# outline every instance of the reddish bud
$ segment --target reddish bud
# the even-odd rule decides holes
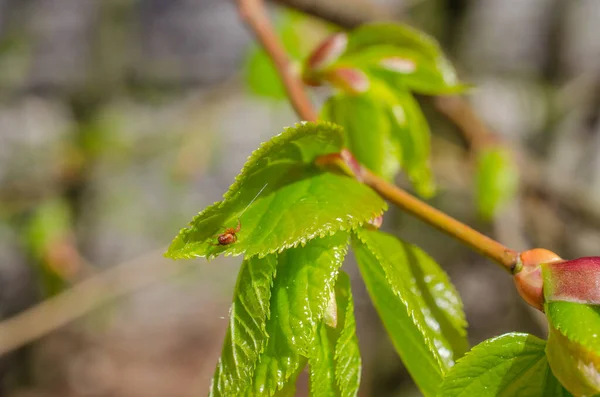
[[[367,223],[369,226],[370,224],[369,228],[377,230],[378,229],[382,226],[383,222],[383,214],[368,220]]]
[[[577,259],[565,261],[547,266],[543,267],[544,296],[547,301],[563,301],[586,304],[600,304],[600,257],[586,257]]]
[[[307,67],[312,70],[316,71],[321,70],[330,65],[342,55],[346,49],[348,41],[347,35],[344,33],[337,33],[324,40],[312,53],[307,62]]]
[[[369,79],[365,73],[358,69],[352,68],[338,68],[327,72],[324,76],[324,78],[336,87],[348,93],[357,94],[365,92],[369,89],[370,85]]]
[[[319,166],[327,167],[332,165],[343,171],[347,175],[353,177],[362,183],[363,168],[360,164],[354,157],[350,151],[344,148],[338,153],[333,153],[317,157],[314,162]]]
[[[542,276],[542,265],[546,264],[562,262],[563,260],[556,254],[548,250],[538,248],[526,251],[520,254],[518,262],[514,270],[514,274],[513,278],[517,289],[522,298],[529,304],[539,310],[543,311],[544,296],[543,289],[544,282]]]
[[[409,59],[397,57],[392,57],[388,58],[382,59],[379,63],[382,67],[391,71],[406,74],[413,73],[416,69],[416,65],[414,61]]]

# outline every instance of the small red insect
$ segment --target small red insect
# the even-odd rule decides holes
[[[238,233],[241,229],[241,223],[238,217],[238,223],[236,228],[224,228],[224,232],[217,237],[218,244],[212,244],[215,246],[222,246],[231,244],[237,242],[237,237],[236,233]]]
[[[224,232],[218,235],[217,238],[218,244],[210,244],[216,246],[224,246],[232,244],[237,241],[237,237],[236,233],[240,232],[241,228],[241,223],[240,218],[246,211],[250,206],[263,191],[266,187],[268,183],[266,183],[260,190],[256,195],[238,216],[237,221],[237,228],[224,228]]]

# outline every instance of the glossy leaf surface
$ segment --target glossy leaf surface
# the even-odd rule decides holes
[[[600,394],[600,306],[568,302],[555,301],[546,303],[544,307],[550,327],[547,349],[547,356],[554,373],[567,389],[576,395],[591,395]]]
[[[361,360],[355,326],[354,309],[348,276],[343,272],[339,277],[335,290],[337,321],[336,327],[332,327],[323,322],[319,326],[313,346],[313,353],[309,359],[310,373],[310,383],[311,397],[329,396],[336,397],[349,397],[356,396],[360,384]]]
[[[382,212],[386,207],[385,202],[371,189],[351,178],[318,169],[312,162],[319,155],[337,152],[342,148],[342,137],[340,128],[329,123],[320,122],[303,124],[285,131],[264,144],[251,155],[235,182],[224,196],[222,201],[207,208],[193,219],[189,227],[182,230],[172,243],[166,255],[173,258],[212,257],[220,254],[231,255],[262,256],[302,244],[316,237],[330,235],[340,230],[351,230]],[[217,237],[224,227],[236,227],[239,218],[242,229],[236,233],[237,241],[227,245],[216,245]]]
[[[367,289],[395,347],[417,385],[426,396],[436,395],[444,374],[453,364],[455,359],[463,354],[467,347],[464,328],[466,324],[460,299],[445,274],[433,260],[416,247],[398,240],[392,236],[378,231],[358,230],[353,241],[353,246]]]
[[[519,333],[511,333],[487,340],[476,346],[457,362],[444,379],[439,395],[441,397],[476,396],[480,397],[513,396],[535,397],[542,396],[555,397],[571,396],[560,384],[551,371],[546,358],[545,351],[546,342],[531,335]]]
[[[277,392],[292,390],[295,379],[306,362],[305,358],[311,354],[318,327],[321,323],[347,248],[348,235],[342,232],[332,236],[313,240],[303,247],[289,249],[281,254],[271,254],[262,258],[254,257],[245,260],[239,275],[230,316],[230,322],[221,357],[214,376],[210,395],[216,396],[249,395],[272,396]]]

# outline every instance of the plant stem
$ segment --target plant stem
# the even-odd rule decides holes
[[[396,186],[389,183],[366,169],[362,173],[362,178],[363,182],[378,192],[381,196],[407,212],[433,226],[439,230],[455,238],[476,251],[493,260],[510,272],[516,264],[518,256],[517,252],[506,247],[497,241],[490,238],[461,222],[439,210],[429,205]]]
[[[314,121],[318,118],[317,113],[304,89],[304,85],[297,75],[279,39],[275,33],[273,26],[266,13],[264,2],[261,0],[237,0],[238,8],[240,14],[242,18],[252,30],[272,60],[286,91],[287,95],[292,106],[300,118],[307,121]]]
[[[432,207],[401,189],[387,182],[363,167],[352,167],[357,178],[372,188],[380,195],[394,204],[445,233],[453,237],[496,262],[510,272],[516,264],[518,256],[517,252],[484,235],[455,219]],[[267,17],[263,0],[237,0],[239,11],[242,17],[253,31],[273,61],[276,69],[285,87],[289,100],[300,118],[309,121],[317,121],[317,114],[305,90],[304,85],[292,68],[284,49],[277,37],[271,23]],[[336,164],[334,157],[330,157],[331,161],[325,156],[322,162]]]

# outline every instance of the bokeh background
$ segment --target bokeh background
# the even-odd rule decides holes
[[[253,149],[297,120],[278,87],[268,63],[240,21],[233,0],[1,0],[0,9],[0,329],[0,395],[16,397],[152,397],[205,396],[225,332],[228,310],[240,258],[173,262],[162,258],[162,250],[194,214],[221,197]],[[420,98],[433,130],[433,163],[440,190],[431,203],[516,249],[543,245],[566,258],[600,254],[600,10],[599,0],[319,0],[292,0],[269,6],[290,54],[298,60],[335,27],[284,9],[282,3],[292,4],[350,27],[366,20],[397,19],[419,27],[439,39],[464,79],[477,85],[468,98],[479,116],[514,149],[521,165],[522,185],[518,197],[501,211],[494,222],[483,222],[474,210],[472,157],[460,132],[436,111],[429,98]],[[544,321],[518,299],[509,277],[491,263],[420,222],[393,209],[385,217],[384,228],[422,247],[446,268],[464,299],[472,344],[514,329],[544,336]],[[364,363],[361,396],[419,396],[388,341],[350,259],[346,270],[353,274],[358,328]],[[327,92],[317,91],[314,100],[320,102]]]

